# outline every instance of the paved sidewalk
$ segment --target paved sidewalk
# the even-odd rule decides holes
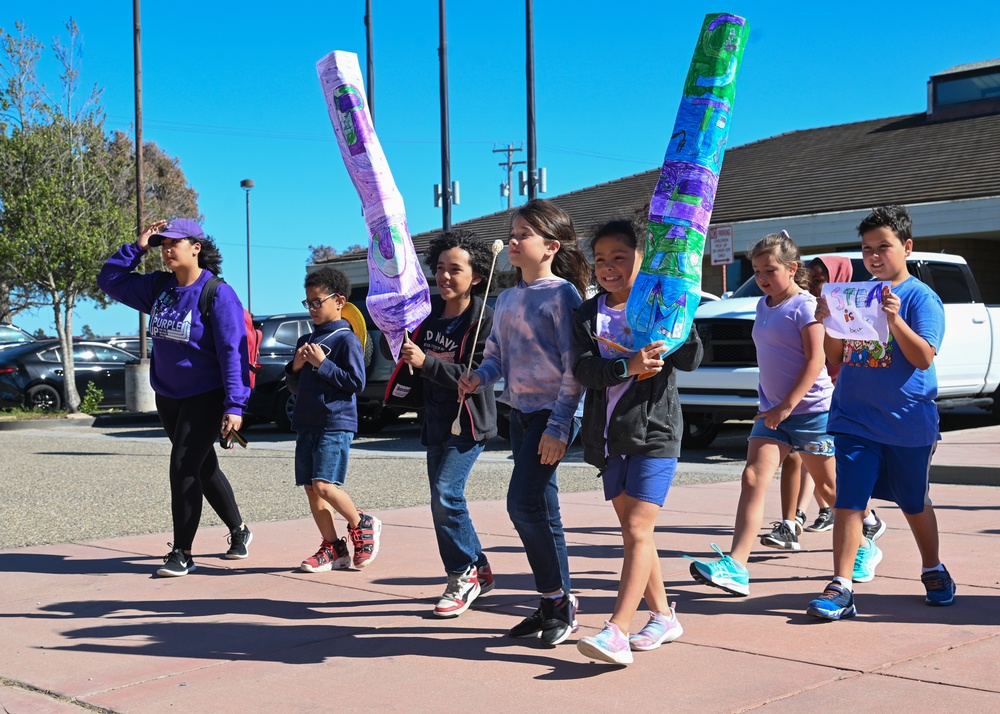
[[[444,586],[427,507],[378,512],[384,522],[383,551],[367,570],[306,575],[292,569],[318,545],[314,526],[306,520],[256,524],[248,561],[224,561],[225,531],[215,527],[198,533],[198,571],[180,579],[154,578],[169,536],[161,534],[1,551],[3,643],[0,653],[0,705],[8,712],[305,712],[340,708],[415,712],[451,710],[461,703],[491,711],[677,711],[682,712],[791,711],[1000,711],[1000,550],[1000,488],[934,484],[944,559],[959,585],[956,606],[938,609],[924,606],[917,551],[899,510],[876,504],[890,528],[879,543],[886,555],[873,582],[857,586],[859,618],[832,624],[805,616],[804,606],[826,583],[831,565],[831,533],[804,534],[802,553],[758,549],[751,560],[751,597],[738,599],[692,582],[682,553],[708,556],[710,541],[728,547],[740,485],[732,482],[675,487],[660,517],[656,535],[667,587],[686,632],[679,640],[653,652],[637,653],[634,665],[619,668],[586,660],[571,642],[552,648],[504,637],[505,630],[535,608],[537,600],[522,551],[501,502],[473,503],[473,516],[497,576],[498,588],[456,620],[436,620],[427,614]],[[574,585],[581,597],[581,635],[597,631],[613,607],[622,551],[613,512],[598,493],[575,493],[562,496]],[[777,488],[773,488],[766,513],[777,514]]]

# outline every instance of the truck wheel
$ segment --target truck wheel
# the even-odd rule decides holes
[[[287,433],[292,431],[291,419],[296,400],[296,395],[292,394],[287,388],[281,388],[277,395],[274,416],[275,423],[279,431]]]
[[[359,412],[359,432],[365,434],[371,434],[379,432],[385,427],[397,421],[401,413],[396,409],[389,407],[382,406],[374,410],[363,412]]]
[[[717,436],[720,430],[720,425],[714,422],[708,414],[700,413],[684,414],[684,433],[681,445],[686,448],[702,449],[708,448]]]

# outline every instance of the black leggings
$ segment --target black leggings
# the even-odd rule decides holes
[[[220,468],[214,446],[219,436],[223,413],[224,392],[220,389],[183,399],[175,399],[156,393],[156,406],[160,420],[172,445],[170,459],[171,506],[174,534],[173,547],[190,551],[201,517],[203,496],[230,530],[240,527],[243,521],[230,483]]]

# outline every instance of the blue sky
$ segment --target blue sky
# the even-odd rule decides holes
[[[732,147],[790,131],[923,111],[929,75],[956,65],[1000,57],[994,2],[967,2],[950,12],[931,2],[844,2],[813,10],[776,2],[683,3],[536,0],[534,4],[537,163],[547,168],[548,197],[637,173],[661,164],[698,30],[706,13],[724,10],[747,17],[752,30],[740,75],[730,141]],[[223,276],[247,299],[245,196],[239,181],[250,177],[256,185],[251,194],[251,305],[256,315],[298,310],[309,245],[349,246],[368,242],[359,201],[340,157],[316,75],[315,62],[334,48],[356,52],[365,68],[364,1],[274,3],[252,0],[239,3],[147,0],[142,5],[144,136],[177,158],[197,193],[207,232],[216,238],[225,258]],[[524,1],[461,2],[451,1],[447,8],[452,179],[461,182],[461,204],[452,208],[453,223],[506,208],[498,187],[506,177],[492,148],[526,143]],[[410,230],[415,234],[441,226],[441,210],[433,205],[433,185],[441,180],[438,66],[438,3],[428,0],[374,0],[375,127],[406,205]],[[102,86],[108,127],[131,131],[133,116],[132,14],[130,2],[48,0],[36,3],[1,3],[0,26],[12,31],[14,20],[25,20],[29,32],[48,44],[71,15],[80,26],[84,40],[83,82]],[[73,317],[76,334],[87,324],[98,334],[136,333],[138,313],[119,306],[102,311],[84,303]],[[50,308],[15,316],[15,323],[33,332],[40,327],[55,334]],[[42,75],[52,77],[55,64],[46,53]]]

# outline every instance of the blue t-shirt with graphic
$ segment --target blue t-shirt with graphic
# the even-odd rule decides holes
[[[890,334],[888,342],[845,340],[843,365],[835,386],[828,422],[828,433],[857,435],[882,444],[910,447],[929,446],[939,438],[937,406],[934,401],[937,395],[937,380],[934,363],[926,370],[918,369],[908,361]],[[891,289],[901,300],[899,316],[919,336],[926,340],[937,352],[940,348],[945,330],[944,310],[940,298],[925,284],[913,276]]]

